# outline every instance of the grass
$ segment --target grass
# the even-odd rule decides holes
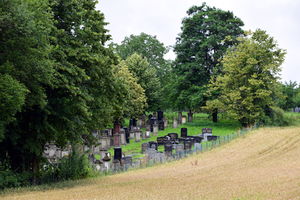
[[[178,133],[180,137],[180,131],[183,127],[188,129],[188,135],[192,135],[190,136],[201,134],[203,128],[213,128],[213,135],[218,135],[218,136],[231,134],[236,131],[240,128],[240,124],[238,122],[230,120],[222,119],[217,123],[214,123],[209,119],[207,114],[201,113],[194,114],[194,118],[192,123],[186,123],[182,125],[178,126],[178,128],[172,128],[171,120],[175,117],[177,117],[177,113],[168,112],[164,114],[168,118],[169,122],[168,128],[164,130],[158,132],[158,136],[153,136],[153,135],[149,138],[139,141],[141,142],[135,142],[134,139],[130,139],[130,144],[124,145],[122,147],[122,152],[126,155],[133,155],[135,159],[145,156],[141,152],[141,147],[142,143],[145,143],[151,141],[156,141],[157,137],[161,137],[166,135],[169,133]],[[113,148],[109,148],[109,152],[113,155]],[[187,116],[187,112],[182,114]],[[161,152],[164,148],[160,148]],[[144,131],[146,130],[141,130]]]
[[[255,199],[259,200],[268,199],[276,200],[283,199],[299,199],[300,195],[300,156],[300,127],[291,127],[277,128],[262,128],[252,132],[229,143],[202,154],[197,154],[181,160],[147,168],[127,172],[110,176],[79,181],[77,186],[68,188],[62,188],[43,191],[24,191],[21,193],[9,193],[0,196],[1,200],[73,200],[99,200],[122,199],[126,200],[143,199],[162,199],[171,200],[187,199],[192,200],[196,199],[225,200],[248,200]]]

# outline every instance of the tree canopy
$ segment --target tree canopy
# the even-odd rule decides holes
[[[241,28],[244,23],[231,12],[218,9],[214,7],[209,7],[204,3],[200,6],[192,6],[187,12],[188,16],[183,19],[181,30],[174,49],[177,55],[174,71],[178,78],[176,85],[176,92],[173,100],[177,109],[181,110],[186,109],[193,110],[203,105],[206,101],[205,92],[207,90],[207,86],[212,76],[216,76],[222,72],[222,66],[219,61],[223,56],[227,48],[231,46],[237,42],[236,38],[242,35],[243,31]]]
[[[216,81],[213,84],[213,88],[220,91],[220,98],[209,103],[208,106],[213,105],[213,106],[218,105],[230,116],[239,121],[244,126],[252,125],[256,122],[265,121],[271,114],[273,106],[276,106],[276,99],[280,97],[279,88],[279,73],[281,70],[280,66],[284,60],[285,51],[279,48],[274,39],[261,30],[257,30],[248,37],[240,38],[241,43],[229,49],[222,60],[224,74],[217,77]]]

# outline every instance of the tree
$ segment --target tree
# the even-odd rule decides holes
[[[149,67],[149,64],[146,59],[135,53],[127,58],[125,61],[125,65],[128,66],[129,71],[137,78],[137,81],[145,91],[145,94],[147,99],[147,103],[148,107],[147,110],[152,111],[156,111],[159,109],[160,103],[160,98],[159,94],[160,90],[160,84],[159,80],[156,76],[156,72],[155,68]]]
[[[264,121],[271,116],[273,106],[275,106],[275,101],[279,96],[279,73],[281,69],[280,66],[284,60],[285,51],[279,48],[274,39],[261,30],[257,30],[249,37],[240,38],[241,41],[238,45],[229,49],[222,60],[224,74],[217,77],[216,81],[212,83],[213,88],[221,92],[220,98],[216,100],[218,103],[227,114],[240,122],[244,127],[252,125],[256,122]]]
[[[4,128],[4,138],[0,144],[0,164],[4,162],[9,163],[12,169],[17,172],[28,171],[33,171],[37,172],[37,155],[40,155],[44,147],[38,142],[43,139],[43,132],[41,124],[45,119],[40,115],[45,109],[47,102],[46,87],[50,87],[53,83],[53,76],[54,72],[53,63],[49,56],[52,49],[49,36],[53,27],[51,15],[47,1],[37,0],[28,0],[24,1],[18,0],[4,0],[0,2],[0,57],[1,85],[1,115],[6,116],[5,112],[10,112],[9,117],[11,120],[7,121]]]
[[[103,14],[95,9],[96,0],[50,0],[50,4],[45,0],[28,0],[24,1],[18,0],[6,1],[0,1],[0,66],[8,62],[13,68],[8,74],[19,82],[19,86],[14,82],[19,89],[24,85],[28,93],[21,111],[15,114],[16,120],[6,126],[4,139],[0,144],[0,162],[7,160],[14,172],[22,172],[26,171],[33,172],[35,182],[39,173],[45,144],[49,142],[53,142],[62,148],[69,142],[74,143],[81,142],[83,135],[89,135],[95,128],[102,128],[112,123],[114,106],[118,104],[118,97],[121,92],[116,89],[112,66],[117,64],[117,59],[112,50],[105,46],[110,37],[104,27],[106,25]],[[20,105],[24,96],[20,92]]]
[[[299,91],[298,86],[299,85],[295,82],[289,81],[291,82],[286,82],[283,84],[281,84],[281,89],[284,96],[284,98],[280,99],[282,101],[279,101],[279,105],[282,109],[286,110],[294,108],[297,106],[296,103],[297,95]]]
[[[176,86],[176,92],[174,96],[175,107],[180,110],[188,109],[190,112],[204,105],[207,99],[205,95],[210,79],[213,78],[222,72],[222,66],[219,61],[223,56],[227,48],[237,43],[236,38],[244,33],[241,27],[243,23],[240,19],[234,16],[232,12],[220,10],[214,7],[209,7],[204,3],[200,6],[192,6],[187,12],[188,16],[182,20],[182,31],[178,38],[174,49],[177,55],[174,72],[179,76]]]
[[[116,120],[121,120],[125,117],[135,118],[143,114],[147,105],[146,102],[146,98],[144,89],[139,85],[137,81],[138,81],[129,70],[127,66],[125,61],[121,61],[114,69],[114,74],[115,78],[118,83],[119,84],[115,84],[119,87],[119,91],[123,91],[120,93],[119,102],[114,109],[114,116],[116,116]]]
[[[116,44],[113,44],[117,54],[124,60],[135,53],[136,53],[143,57],[147,59],[149,66],[155,68],[157,72],[157,76],[161,79],[170,71],[170,66],[167,60],[164,59],[165,54],[168,52],[168,48],[155,37],[157,36],[152,36],[145,33],[141,33],[140,35],[131,35],[123,40],[120,45]]]

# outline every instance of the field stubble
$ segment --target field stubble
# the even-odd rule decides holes
[[[216,199],[220,200],[225,199],[239,200],[250,199],[285,199],[295,200],[300,199],[300,127],[290,127],[288,128],[263,128],[206,153],[194,155],[185,159],[165,164],[144,169],[136,170],[120,174],[90,180],[88,184],[77,186],[70,188],[56,189],[43,191],[27,192],[13,194],[11,193],[0,197],[3,200],[69,200],[132,199],[170,199],[174,200],[179,199]]]

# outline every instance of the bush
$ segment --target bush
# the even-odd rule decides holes
[[[89,163],[88,159],[86,155],[81,155],[77,153],[73,153],[67,158],[63,158],[59,163],[54,165],[52,164],[48,164],[44,166],[44,170],[43,174],[41,178],[41,183],[58,182],[56,181],[72,180],[84,178],[91,176],[93,174],[93,170]]]
[[[264,122],[266,125],[277,126],[287,126],[291,124],[292,122],[282,109],[278,107],[271,107],[268,113],[268,118],[267,116],[264,120]]]
[[[29,177],[27,173],[19,174],[12,171],[7,167],[1,166],[0,167],[0,189],[15,187],[17,187],[21,186],[28,185],[29,181]]]

